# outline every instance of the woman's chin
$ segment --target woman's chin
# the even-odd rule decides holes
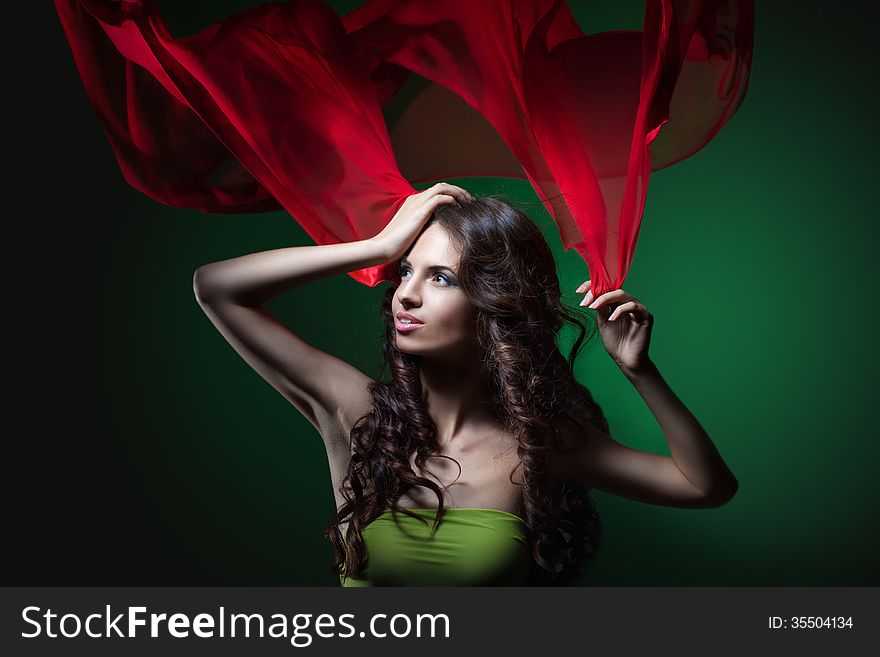
[[[405,337],[397,336],[395,344],[396,347],[399,352],[409,355],[421,355],[421,351]]]
[[[439,349],[421,344],[419,340],[406,336],[397,335],[396,340],[396,347],[399,352],[412,356],[421,356],[430,357],[441,356],[445,353],[442,348]]]

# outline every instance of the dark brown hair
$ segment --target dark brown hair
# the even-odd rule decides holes
[[[437,222],[460,247],[461,259],[457,274],[459,285],[475,307],[478,343],[483,355],[482,366],[491,390],[494,414],[515,437],[522,475],[523,512],[534,561],[529,585],[565,585],[577,576],[584,558],[595,555],[601,524],[587,487],[574,483],[553,484],[546,475],[546,450],[561,448],[559,419],[590,422],[607,434],[607,420],[587,389],[573,378],[574,362],[589,333],[587,321],[562,302],[555,260],[540,230],[524,212],[491,195],[465,204],[440,206],[424,227]],[[398,351],[391,302],[397,285],[393,285],[386,291],[381,308],[385,322],[384,359],[391,380],[371,383],[372,408],[351,430],[352,457],[340,490],[345,501],[330,522],[324,535],[335,545],[334,573],[360,577],[367,557],[362,529],[388,508],[424,520],[398,505],[398,499],[413,486],[425,486],[438,496],[438,511],[433,527],[438,527],[444,506],[442,490],[435,482],[416,475],[409,463],[412,453],[420,470],[429,456],[439,454],[435,425],[425,406],[418,368],[418,357]],[[566,321],[579,331],[566,362],[557,345],[557,336]],[[339,525],[349,522],[344,541]]]

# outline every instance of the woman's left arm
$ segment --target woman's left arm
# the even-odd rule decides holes
[[[670,447],[672,461],[683,476],[706,497],[704,501],[713,506],[720,505],[732,498],[738,488],[738,482],[727,466],[710,438],[693,415],[671,389],[648,354],[653,317],[646,307],[622,289],[616,289],[593,299],[590,291],[581,303],[597,310],[597,320],[601,338],[608,353],[636,388],[656,419]],[[617,450],[618,458],[625,458],[628,453],[634,461],[645,453],[626,448]],[[589,280],[577,289],[581,293],[589,291]],[[628,468],[624,463],[615,468],[625,472]]]

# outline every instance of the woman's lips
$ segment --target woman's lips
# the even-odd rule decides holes
[[[425,324],[412,322],[411,324],[401,322],[400,320],[395,320],[395,327],[397,331],[404,332],[409,332],[415,329],[424,325]]]

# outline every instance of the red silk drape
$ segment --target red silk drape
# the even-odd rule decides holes
[[[216,213],[286,210],[319,245],[366,238],[377,234],[413,190],[412,183],[466,176],[512,176],[529,180],[556,222],[565,248],[575,248],[587,262],[597,295],[621,286],[632,261],[651,171],[684,159],[702,148],[734,114],[746,93],[754,27],[752,0],[646,0],[644,30],[583,34],[563,0],[372,0],[342,18],[321,0],[269,3],[234,14],[187,38],[171,36],[154,0],[54,0],[86,92],[98,114],[127,182],[165,204]],[[349,274],[370,286],[397,276],[391,263]],[[395,117],[390,131],[382,108]]]

